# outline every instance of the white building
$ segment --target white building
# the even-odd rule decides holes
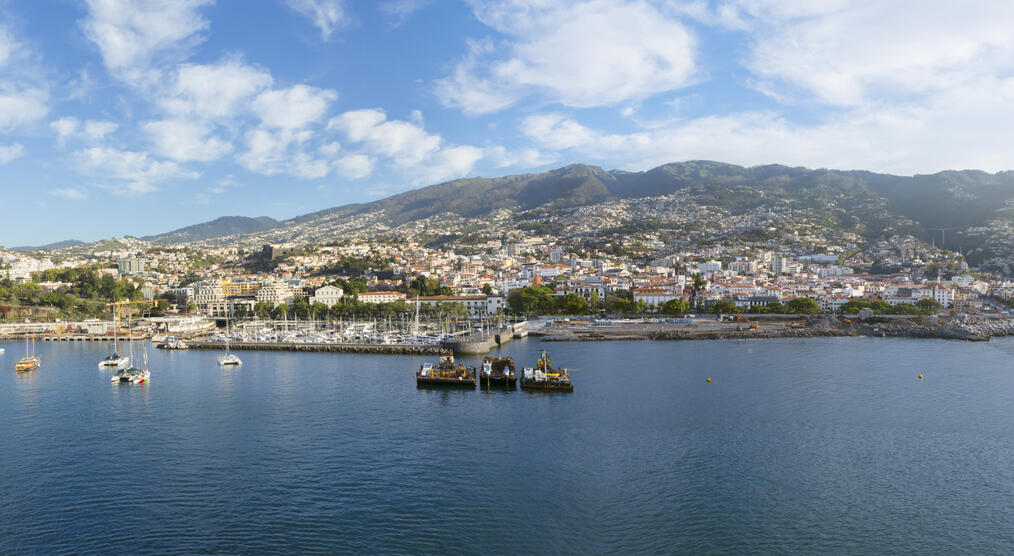
[[[343,289],[333,286],[325,286],[316,290],[315,291],[314,295],[309,298],[309,304],[321,303],[330,308],[339,303],[344,294]]]
[[[291,289],[288,285],[276,282],[264,284],[258,291],[255,298],[257,303],[265,302],[275,306],[282,304],[291,304],[295,297]]]
[[[400,292],[390,291],[386,292],[366,292],[358,294],[358,300],[363,303],[391,303],[401,301],[405,301],[405,294]]]
[[[460,303],[465,306],[471,316],[485,316],[494,315],[498,313],[503,309],[505,302],[503,297],[495,296],[475,295],[477,296],[424,296],[419,298],[419,304],[436,305],[439,303]]]
[[[634,302],[640,301],[644,301],[647,306],[659,306],[673,299],[681,297],[675,290],[667,288],[635,288],[632,292]]]

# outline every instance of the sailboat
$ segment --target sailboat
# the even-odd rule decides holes
[[[226,354],[218,358],[218,362],[220,366],[239,366],[243,364],[239,357],[234,354],[230,353],[229,346],[231,335],[228,315],[226,318],[226,326],[227,330],[226,335]]]
[[[145,343],[143,355],[143,369],[138,369],[134,367],[118,370],[111,378],[111,382],[127,382],[135,384],[140,384],[149,382],[150,374],[148,367],[147,347]],[[131,358],[133,355],[133,334],[131,334],[129,344]],[[130,327],[128,318],[128,331]]]
[[[127,368],[130,363],[130,358],[119,354],[118,339],[118,330],[120,325],[119,320],[119,313],[117,310],[116,321],[114,327],[114,349],[113,353],[106,357],[98,363],[98,368],[106,370],[119,370]]]
[[[22,358],[17,362],[15,367],[18,372],[25,372],[37,369],[41,366],[41,362],[35,351],[35,343],[34,334],[26,335],[26,356]],[[31,346],[29,349],[29,335],[31,338]]]

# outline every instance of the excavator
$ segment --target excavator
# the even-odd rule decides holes
[[[750,330],[754,330],[759,328],[758,324],[755,323],[741,313],[737,313],[735,319],[737,323],[737,330],[742,331],[744,330],[743,323],[748,324],[746,329]]]

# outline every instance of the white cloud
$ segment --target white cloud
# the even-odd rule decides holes
[[[499,110],[535,92],[547,100],[574,107],[607,106],[687,86],[695,76],[695,39],[680,21],[644,1],[608,0],[589,0],[578,2],[543,0],[477,0],[472,3],[476,15],[482,22],[509,39],[501,49],[488,42],[470,43],[468,55],[460,62],[451,76],[437,82],[437,93],[444,105],[458,107],[468,114],[479,114]]]
[[[211,135],[213,131],[210,126],[192,121],[170,119],[145,123],[142,127],[154,143],[156,153],[179,162],[196,161],[208,161],[217,160],[232,150],[232,143]]]
[[[6,26],[0,25],[0,68],[7,64],[14,55],[18,47],[18,44],[10,31]]]
[[[328,39],[336,27],[345,24],[347,20],[342,0],[285,0],[290,8],[311,20],[314,25],[320,29],[324,40]]]
[[[71,200],[85,200],[88,196],[84,190],[77,188],[61,188],[50,191],[50,195],[65,198]]]
[[[111,121],[93,120],[87,120],[84,125],[84,135],[88,138],[94,141],[102,140],[105,136],[113,133],[118,129],[119,125]]]
[[[384,13],[391,17],[394,26],[399,26],[403,24],[416,12],[424,8],[430,4],[433,0],[387,0],[380,3],[378,7]]]
[[[114,76],[136,85],[152,83],[158,74],[157,65],[167,59],[178,58],[204,39],[200,34],[208,28],[208,22],[198,13],[202,7],[211,4],[214,0],[87,0],[88,16],[80,22],[84,34],[97,45],[106,67]]]
[[[462,176],[468,173],[483,156],[482,149],[470,146],[444,146],[441,136],[427,133],[420,125],[403,120],[388,120],[385,112],[377,109],[363,109],[344,113],[330,121],[328,128],[344,133],[349,142],[360,147],[366,156],[389,158],[400,171],[411,175],[412,184],[421,184]],[[359,159],[358,163],[365,169],[363,161]]]
[[[22,144],[18,143],[14,143],[9,145],[0,145],[0,164],[5,164],[24,155],[25,150]]]
[[[522,123],[524,133],[549,148],[556,150],[571,148],[592,143],[597,137],[596,133],[575,121],[559,113],[536,114],[525,118]]]
[[[335,164],[338,172],[343,176],[349,179],[359,179],[367,177],[371,175],[373,171],[373,159],[367,155],[361,154],[352,154],[336,159]]]
[[[985,2],[957,3],[935,0],[919,3],[919,10],[904,2],[864,2],[857,0],[838,0],[830,3],[741,0],[730,3],[733,18],[748,34],[753,45],[745,62],[751,71],[763,80],[756,87],[778,99],[790,95],[796,87],[821,102],[841,106],[855,106],[871,100],[917,94],[930,94],[952,88],[954,83],[994,75],[999,70],[1014,71],[1014,36],[1009,32],[1014,19],[1014,4],[1007,2]]]
[[[253,172],[268,176],[284,173],[307,179],[319,179],[331,171],[327,161],[311,156],[307,151],[306,146],[314,134],[308,130],[258,128],[247,131],[245,139],[248,149],[236,157],[238,162],[245,168]]]
[[[321,89],[304,85],[297,85],[289,88],[267,91],[260,94],[253,100],[252,107],[267,127],[282,129],[301,129],[312,123],[318,122],[325,114],[330,104],[338,98],[337,93],[331,90]]]
[[[171,114],[213,120],[218,120],[231,118],[244,107],[251,97],[272,85],[273,79],[269,71],[246,64],[240,59],[232,58],[212,65],[185,64],[178,67],[172,79],[168,96],[159,101],[163,108]]]
[[[105,147],[94,147],[76,152],[75,159],[82,170],[113,181],[106,187],[119,194],[133,195],[151,192],[157,190],[157,184],[174,179],[195,179],[200,175],[184,169],[174,162],[164,162],[151,159],[147,153],[126,151]]]
[[[38,120],[45,116],[49,112],[48,101],[48,94],[45,90],[36,88],[7,89],[0,85],[0,132],[6,132]]]
[[[58,143],[63,144],[67,138],[71,137],[78,129],[80,122],[75,117],[64,117],[50,123],[50,127],[54,129],[57,133],[58,137],[57,136]]]
[[[67,139],[78,137],[84,138],[90,141],[101,141],[106,136],[115,132],[119,126],[114,122],[102,120],[87,120],[83,126],[77,118],[73,117],[63,117],[50,123],[50,127],[57,132],[57,138],[58,144],[63,145]]]
[[[559,159],[555,155],[544,153],[537,149],[529,148],[522,148],[515,150],[510,150],[500,144],[496,146],[485,149],[484,157],[490,160],[495,168],[503,168],[514,167],[526,169],[536,168],[554,163]]]
[[[543,114],[524,119],[521,130],[534,142],[548,149],[565,150],[588,162],[613,165],[636,171],[678,160],[709,159],[750,165],[770,163],[913,174],[953,168],[978,168],[996,172],[1014,167],[1014,157],[1005,146],[1014,142],[1014,86],[1013,77],[974,87],[957,87],[941,96],[904,103],[873,104],[837,113],[816,124],[797,124],[774,111],[744,112],[720,116],[709,116],[677,122],[663,127],[629,133],[612,133],[596,130],[559,114]]]

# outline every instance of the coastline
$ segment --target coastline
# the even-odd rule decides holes
[[[559,323],[530,331],[531,335],[550,342],[589,341],[668,340],[772,339],[779,338],[849,337],[918,338],[975,341],[988,341],[994,337],[1014,335],[1014,321],[1000,321],[962,322],[958,321],[936,322],[931,319],[870,319],[864,322],[845,322],[833,317],[814,318],[797,327],[765,323],[754,329],[735,323],[718,323],[714,321],[703,325],[689,324],[647,323],[603,326],[585,323]]]

